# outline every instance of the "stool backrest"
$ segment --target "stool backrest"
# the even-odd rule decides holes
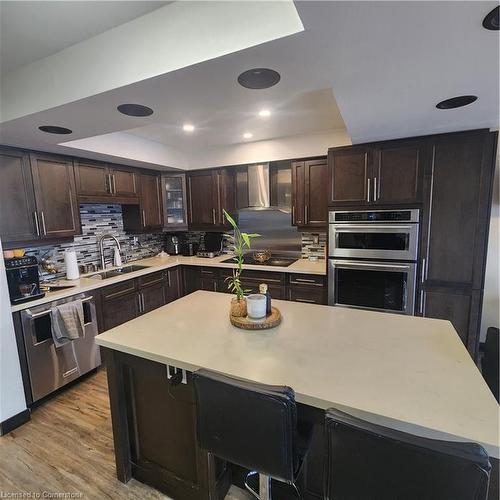
[[[289,483],[294,479],[294,473],[297,466],[296,437],[296,407],[293,389],[285,386],[273,386],[253,383],[230,377],[206,370],[199,370],[193,374],[195,394],[198,443],[201,447],[219,457],[247,468]]]
[[[327,457],[325,472],[325,499],[330,500],[356,500],[360,499],[381,500],[482,500],[487,499],[490,465],[486,451],[479,444],[441,441],[416,436],[372,424],[335,409],[329,409],[326,414]]]

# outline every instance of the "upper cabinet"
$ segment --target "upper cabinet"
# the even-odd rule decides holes
[[[61,238],[70,237],[81,233],[79,210],[77,201],[73,166],[73,162],[68,159],[38,154],[30,154],[30,160],[36,208],[35,222],[37,231],[41,238]]]
[[[323,227],[328,225],[328,215],[327,211],[328,201],[328,169],[326,157],[316,160],[296,161],[292,163],[292,224],[301,227]]]
[[[328,154],[329,172],[329,198],[328,203],[333,206],[366,205],[404,205],[422,203],[422,185],[424,158],[425,152],[424,141],[416,139],[401,141],[391,141],[369,145],[335,148],[330,149]]]
[[[170,230],[178,230],[187,229],[188,222],[187,221],[186,184],[185,174],[163,174],[161,178],[162,190],[163,206],[164,228]]]
[[[139,197],[137,176],[133,170],[118,166],[112,166],[79,160],[75,160],[75,173],[77,193],[80,201],[99,203],[99,202],[110,203],[128,203],[137,204],[139,201]]]
[[[4,244],[10,241],[28,241],[37,239],[40,235],[37,231],[37,216],[34,198],[33,185],[28,155],[22,152],[14,151],[1,151],[0,156],[0,176],[2,180],[0,184],[0,236]]]
[[[223,209],[233,212],[235,205],[235,177],[233,172],[223,169],[214,169],[192,172],[188,173],[187,182],[189,225],[190,229],[203,230],[221,230],[228,226],[223,214]]]
[[[126,204],[122,205],[123,225],[125,230],[129,232],[148,232],[161,230],[163,226],[162,195],[161,180],[160,175],[152,172],[135,174],[138,188],[139,198],[139,205],[133,204]]]

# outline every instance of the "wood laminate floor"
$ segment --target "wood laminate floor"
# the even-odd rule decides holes
[[[71,498],[83,498],[88,500],[113,499],[168,499],[169,497],[133,479],[127,485],[116,480],[112,434],[106,374],[102,369],[59,394],[34,410],[31,421],[8,434],[0,437],[0,498],[7,498],[6,493],[28,494],[39,493],[77,493]],[[236,488],[232,488],[226,500],[236,500],[247,498],[246,493]]]

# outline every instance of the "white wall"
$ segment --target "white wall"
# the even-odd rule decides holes
[[[350,137],[345,129],[335,129],[309,134],[304,134],[248,143],[243,143],[217,148],[208,148],[197,154],[193,153],[189,159],[189,169],[195,169],[218,166],[244,164],[295,158],[326,155],[329,147],[343,146],[352,144]]]
[[[19,359],[15,338],[14,330],[10,308],[10,302],[3,258],[0,258],[0,423],[18,414],[26,409],[26,404],[21,375]],[[0,256],[2,251],[1,242],[0,240]]]
[[[500,273],[499,263],[500,257],[500,174],[500,148],[497,152],[497,159],[493,192],[492,208],[490,224],[487,259],[482,315],[480,340],[484,342],[488,326],[500,327],[500,281],[499,283]]]

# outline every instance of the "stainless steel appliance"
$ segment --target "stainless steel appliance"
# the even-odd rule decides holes
[[[419,209],[414,209],[391,211],[387,210],[371,211],[333,211],[329,213],[329,257],[384,259],[392,259],[413,261],[417,259],[419,223]]]
[[[167,234],[166,237],[166,241],[165,248],[166,252],[170,255],[179,255],[180,253],[180,245],[179,236],[175,234]]]
[[[223,239],[223,234],[219,232],[207,232],[204,236],[201,244],[196,254],[198,257],[209,258],[213,258],[220,255],[222,251]]]
[[[93,296],[85,292],[74,296],[34,307],[21,311],[21,322],[33,403],[100,365],[101,361],[99,348],[95,343],[95,336],[98,334],[95,302]],[[57,348],[54,345],[52,337],[51,308],[60,304],[70,302],[75,300],[82,300],[84,313],[84,336]]]
[[[415,309],[416,263],[418,255],[419,213],[418,208],[405,210],[353,211],[332,211],[329,215],[329,251],[328,282],[329,304],[412,315]]]
[[[38,264],[36,257],[32,256],[25,256],[19,258],[5,259],[5,265],[10,299],[12,304],[17,304],[32,300],[38,299],[46,295],[41,292],[39,279]]]

